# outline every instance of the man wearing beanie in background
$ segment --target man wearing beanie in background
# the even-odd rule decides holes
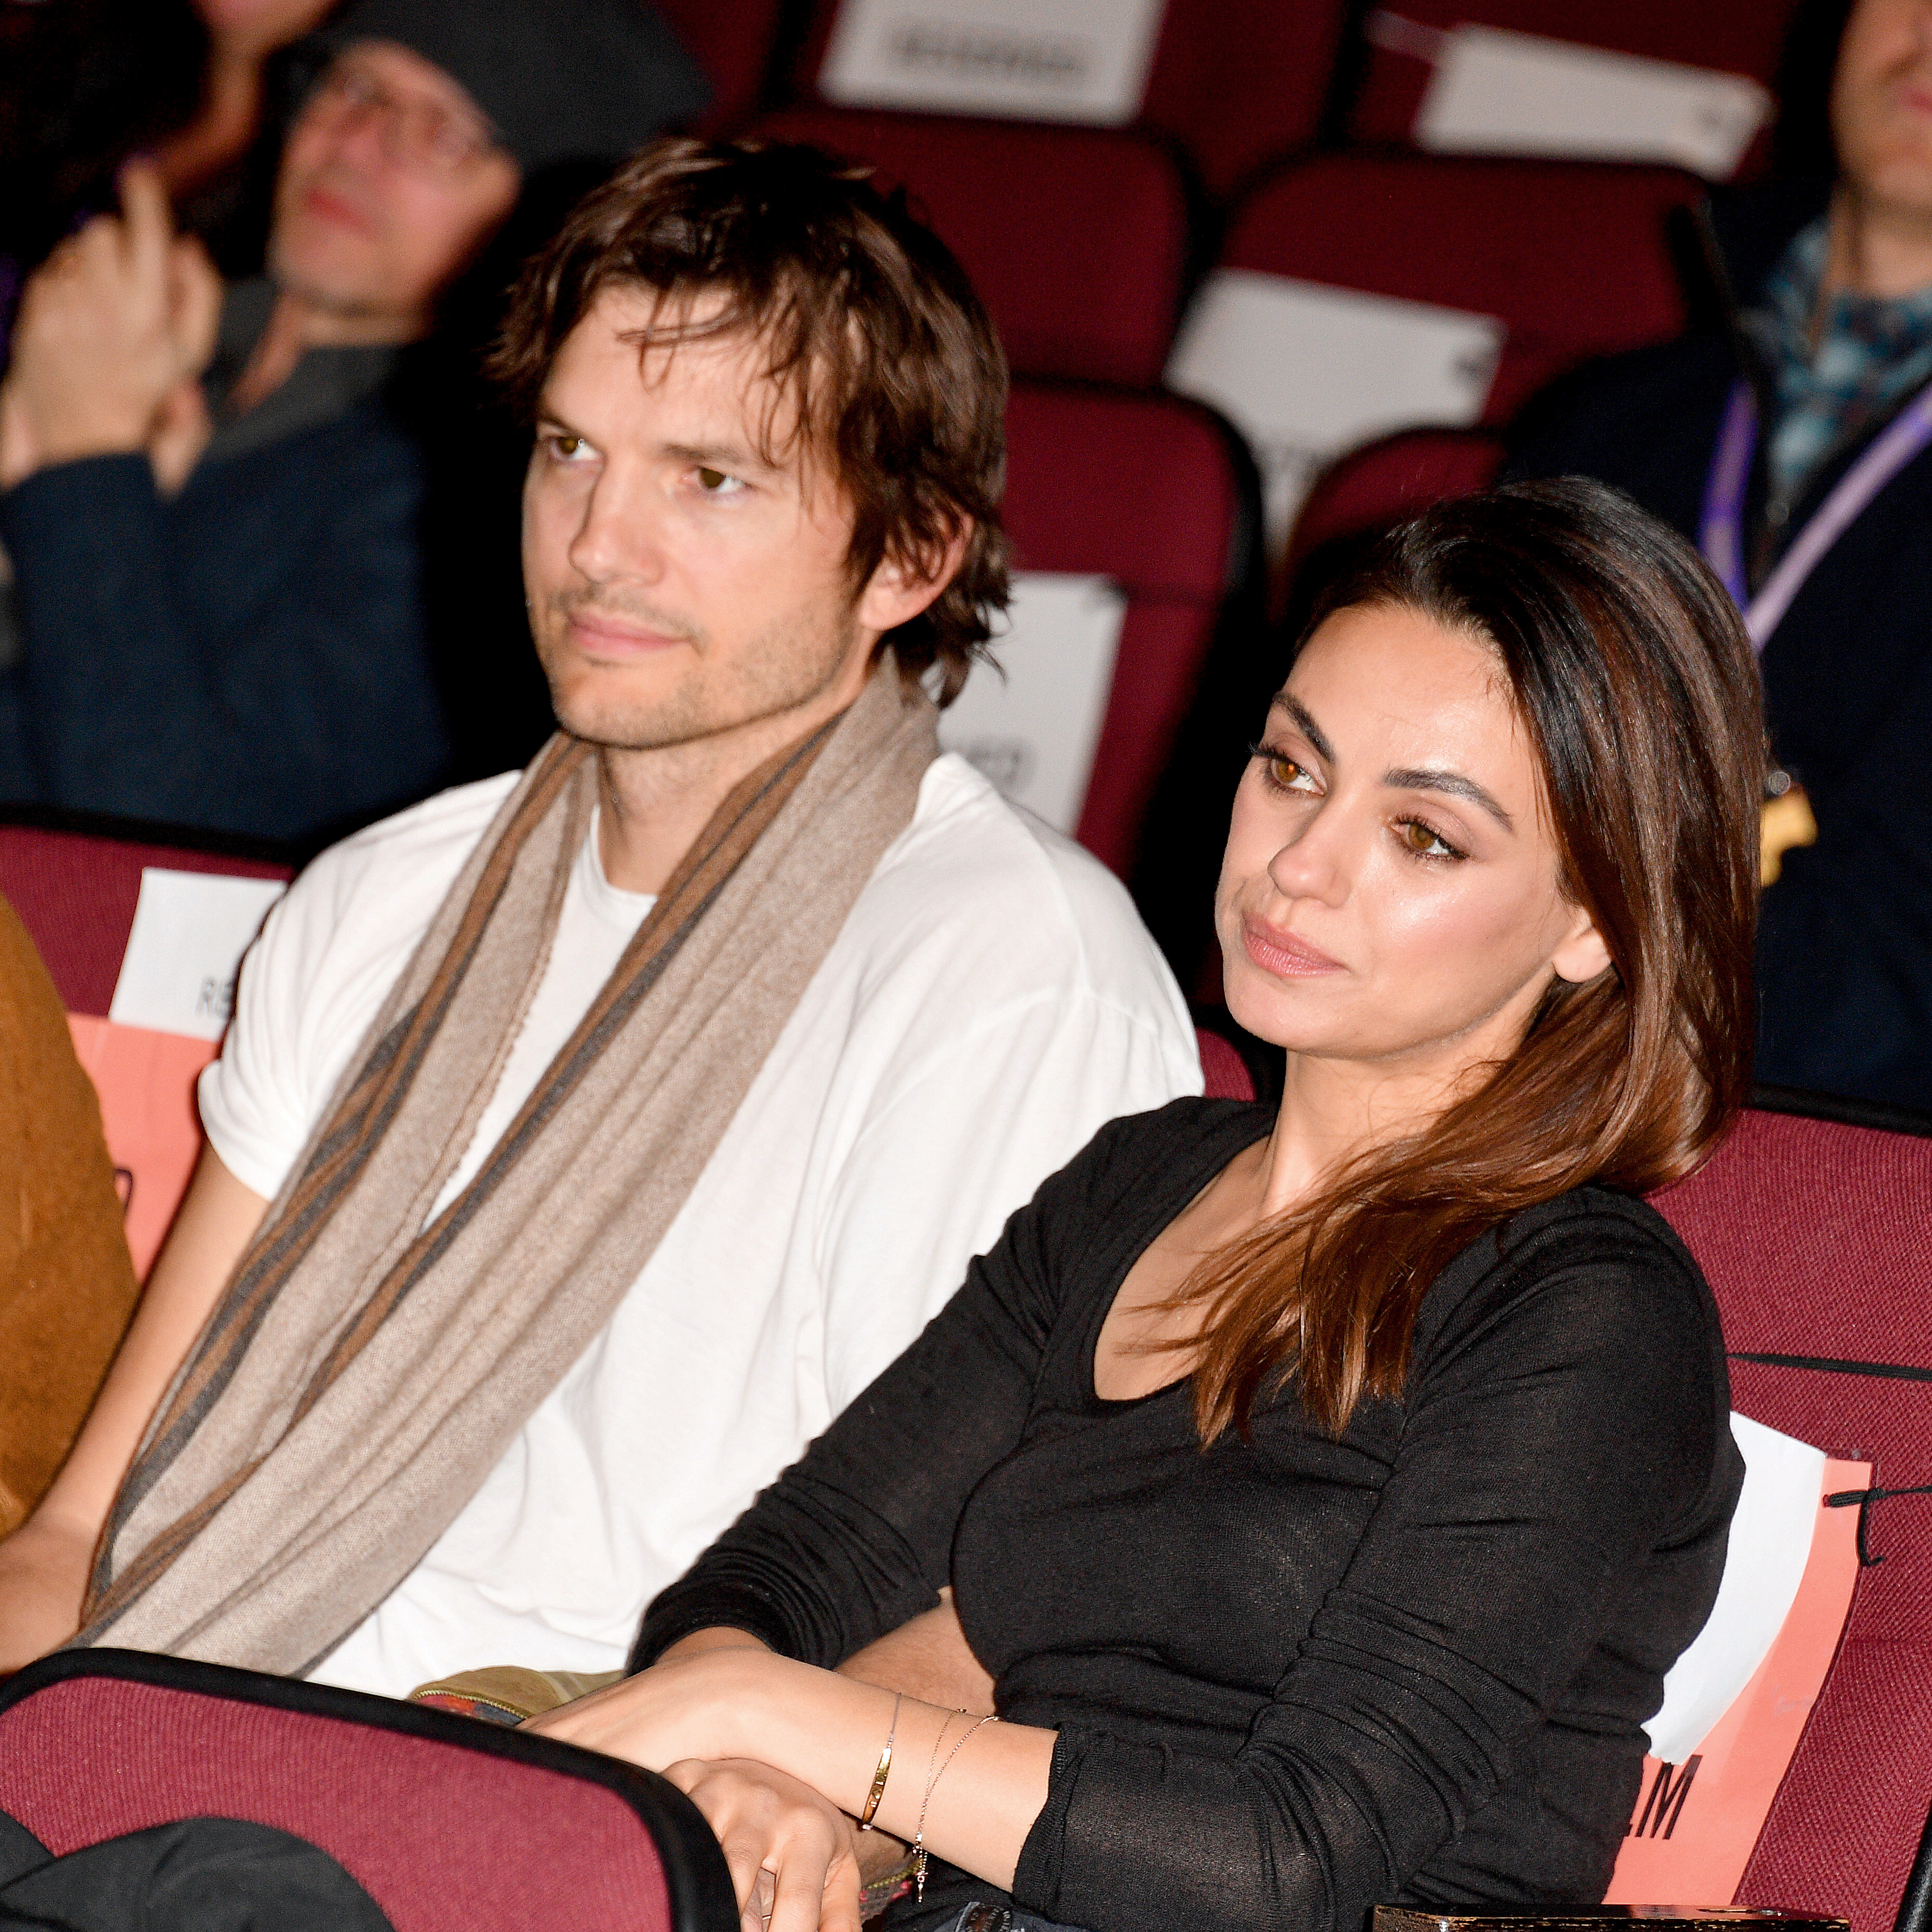
[[[426,644],[422,541],[424,461],[396,380],[403,347],[428,332],[438,298],[505,221],[530,175],[572,158],[614,158],[704,105],[704,82],[669,32],[632,0],[354,0],[314,44],[320,72],[290,132],[278,178],[266,278],[223,290],[196,243],[175,237],[158,176],[139,163],[123,176],[122,216],[99,218],[56,252],[27,288],[0,397],[0,540],[14,565],[17,659],[0,681],[0,797],[287,839],[311,839],[424,794],[446,776],[451,746]]]

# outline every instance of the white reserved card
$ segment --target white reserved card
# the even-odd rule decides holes
[[[1085,797],[1111,687],[1126,601],[1119,588],[1102,576],[1054,573],[1016,573],[1005,632],[992,643],[998,669],[982,664],[974,670],[962,694],[940,716],[938,731],[942,747],[967,758],[1007,796],[1070,836],[1075,832]]]
[[[108,1018],[120,1024],[211,1040],[219,1038],[230,1016],[240,961],[270,908],[287,888],[280,881],[144,867],[135,915]]]
[[[1664,1703],[1646,1726],[1652,1755],[1670,1764],[1683,1764],[1740,1695],[1774,1643],[1802,1585],[1816,1528],[1826,1459],[1823,1451],[1733,1412],[1732,1433],[1746,1465],[1744,1485],[1730,1526],[1726,1561],[1716,1600],[1704,1627],[1665,1676]]]
[[[1138,114],[1163,9],[1163,0],[842,0],[818,80],[820,92],[842,104],[1102,124],[1124,124]]]
[[[1188,313],[1166,372],[1168,386],[1211,403],[1230,418],[1251,442],[1261,470],[1270,549],[1282,548],[1314,476],[1342,451],[1383,433],[1420,424],[1468,426],[1481,416],[1506,332],[1496,318],[1240,269],[1220,269],[1210,277]]]
[[[1766,89],[1749,78],[1485,26],[1464,25],[1448,32],[1414,128],[1418,145],[1436,152],[1535,154],[1554,157],[1670,163],[1717,181],[1730,178],[1773,104]]]

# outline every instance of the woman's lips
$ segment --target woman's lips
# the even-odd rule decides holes
[[[1268,926],[1250,916],[1243,917],[1242,934],[1244,947],[1252,962],[1265,972],[1282,977],[1312,976],[1345,970],[1340,963],[1294,935]]]

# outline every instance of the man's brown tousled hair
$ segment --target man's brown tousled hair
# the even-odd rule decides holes
[[[1291,1380],[1310,1414],[1339,1436],[1364,1397],[1397,1397],[1406,1383],[1418,1308],[1438,1275],[1470,1244],[1527,1209],[1590,1183],[1641,1195],[1685,1178],[1708,1155],[1748,1096],[1753,1027],[1752,963],[1766,746],[1756,665],[1736,611],[1719,582],[1682,539],[1612,490],[1568,478],[1440,505],[1396,529],[1322,598],[1302,641],[1336,611],[1377,604],[1412,610],[1492,648],[1538,763],[1564,892],[1590,913],[1612,964],[1586,984],[1552,981],[1516,1051],[1414,1135],[1364,1154],[1304,1204],[1206,1258],[1172,1300],[1207,1311],[1192,1370],[1196,1422],[1204,1444],[1247,1423],[1262,1394]]]
[[[669,138],[652,142],[576,206],[554,239],[524,269],[489,362],[491,373],[526,420],[534,420],[553,362],[567,338],[608,287],[634,286],[656,297],[664,321],[641,332],[638,347],[741,332],[764,344],[776,394],[764,431],[770,445],[779,398],[796,404],[796,431],[844,490],[854,514],[848,562],[856,586],[889,557],[930,578],[954,537],[970,525],[962,566],[926,613],[887,634],[903,674],[932,679],[942,704],[958,694],[1008,598],[1006,548],[998,509],[1004,486],[1006,368],[997,333],[963,270],[938,238],[908,212],[902,194],[882,195],[864,174],[808,147]],[[693,298],[722,295],[722,306],[699,324],[688,320]]]

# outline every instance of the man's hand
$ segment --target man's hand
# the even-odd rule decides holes
[[[0,395],[0,488],[9,488],[38,468],[90,455],[147,450],[167,410],[176,424],[183,408],[177,392],[197,378],[212,352],[222,298],[220,279],[196,241],[174,236],[160,178],[150,164],[132,163],[122,173],[122,216],[99,216],[56,249],[27,285],[16,322],[11,365]]]
[[[851,1821],[810,1786],[771,1767],[748,1760],[682,1760],[668,1766],[664,1774],[694,1802],[718,1838],[731,1874],[744,1932],[859,1932],[860,1874]]]
[[[76,1631],[92,1557],[91,1539],[56,1522],[33,1517],[0,1544],[0,1677],[10,1674],[57,1647]]]

